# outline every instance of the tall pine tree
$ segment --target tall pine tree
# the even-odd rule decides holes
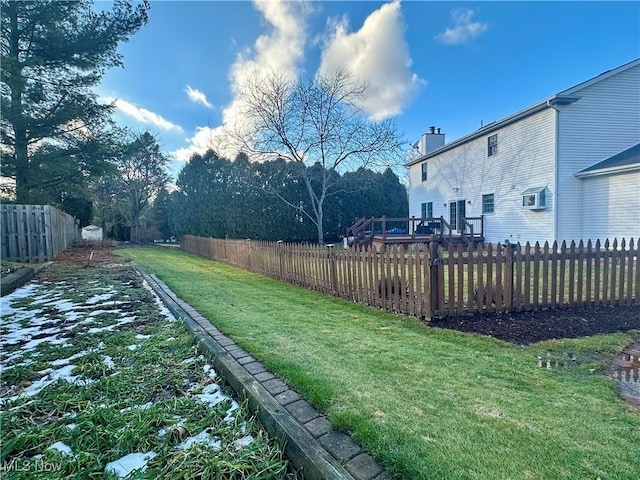
[[[90,154],[92,145],[109,117],[112,107],[100,104],[91,89],[98,84],[106,69],[122,65],[122,59],[116,48],[147,23],[147,3],[134,4],[123,0],[116,0],[109,11],[95,11],[91,0],[53,1],[16,1],[2,0],[1,37],[1,98],[2,118],[0,131],[3,151],[2,160],[3,175],[14,178],[16,183],[16,199],[18,203],[29,203],[31,191],[45,188],[53,181],[64,182],[65,178],[81,175],[87,176],[100,160]],[[51,153],[49,162],[76,159],[56,178],[42,175],[34,159],[44,147]]]

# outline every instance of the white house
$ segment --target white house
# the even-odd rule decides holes
[[[420,140],[420,156],[409,163],[409,215],[417,217],[442,217],[458,230],[460,217],[484,217],[485,242],[526,242],[626,238],[640,239],[640,58],[561,92],[503,119],[487,125],[453,142],[445,143],[443,133],[433,127]]]

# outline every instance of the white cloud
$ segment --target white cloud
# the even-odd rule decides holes
[[[443,33],[439,34],[435,38],[442,43],[450,45],[457,45],[462,44],[481,35],[489,29],[487,23],[475,22],[473,20],[475,13],[472,9],[456,9],[451,12],[451,16],[454,26],[446,29]]]
[[[198,153],[202,154],[211,148],[219,152],[220,151],[216,146],[216,142],[219,141],[220,133],[217,129],[206,127],[198,127],[194,135],[189,140],[190,143],[188,147],[178,149],[172,152],[172,156],[178,161],[187,162],[193,154]]]
[[[141,123],[152,125],[162,130],[182,132],[184,130],[180,126],[172,123],[164,118],[160,115],[121,99],[107,98],[102,99],[106,102],[115,104],[116,108],[126,115]]]
[[[359,106],[373,121],[400,114],[404,106],[411,101],[424,81],[411,71],[412,62],[405,36],[405,24],[402,16],[400,3],[398,0],[385,4],[369,15],[359,30],[352,33],[348,32],[348,23],[345,17],[339,20],[333,19],[329,21],[330,34],[325,40],[318,74],[329,75],[337,70],[346,70],[352,74],[356,80],[364,82],[368,85],[365,95]]]
[[[193,153],[203,153],[209,148],[214,148],[220,154],[234,159],[236,152],[226,145],[224,128],[234,126],[240,130],[252,120],[242,114],[244,110],[241,95],[242,87],[252,78],[265,77],[274,72],[292,79],[297,76],[299,65],[303,59],[306,40],[306,18],[312,10],[309,4],[302,2],[282,0],[254,0],[254,6],[263,16],[271,31],[259,36],[252,47],[246,49],[238,55],[229,72],[230,88],[233,94],[233,99],[222,111],[222,126],[214,128],[199,127],[191,139],[189,146],[172,152],[176,159],[187,161]]]
[[[203,105],[208,108],[212,109],[213,105],[207,100],[206,95],[202,92],[187,85],[185,92],[186,92],[190,100],[195,103],[199,103]]]

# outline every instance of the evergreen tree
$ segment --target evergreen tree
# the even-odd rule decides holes
[[[86,178],[88,173],[106,159],[96,158],[92,143],[101,135],[113,107],[98,103],[97,96],[91,89],[100,81],[106,69],[122,65],[122,59],[116,48],[147,23],[147,3],[134,6],[128,1],[116,0],[111,11],[95,12],[93,2],[88,0],[54,1],[50,0],[24,1],[1,0],[1,102],[2,116],[0,132],[2,145],[9,153],[2,156],[2,174],[14,178],[16,183],[16,198],[18,203],[29,203],[32,191],[46,188],[53,182],[61,183],[72,178]],[[44,165],[50,170],[58,170],[53,177],[43,173]],[[41,152],[46,145],[49,151],[38,159],[35,152]]]

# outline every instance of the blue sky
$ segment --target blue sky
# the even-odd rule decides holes
[[[175,175],[193,152],[203,152],[238,111],[237,87],[253,72],[279,71],[308,79],[319,73],[345,68],[370,86],[361,106],[371,119],[392,116],[410,146],[431,124],[442,128],[448,142],[479,128],[480,124],[497,120],[603,72],[640,57],[640,2],[432,2],[424,1],[384,2],[350,1],[310,2],[269,0],[265,2],[233,1],[151,1],[150,22],[120,48],[126,67],[107,71],[97,93],[106,100],[117,99],[116,123],[141,131],[148,129],[158,137],[164,150],[173,156],[171,171]]]

